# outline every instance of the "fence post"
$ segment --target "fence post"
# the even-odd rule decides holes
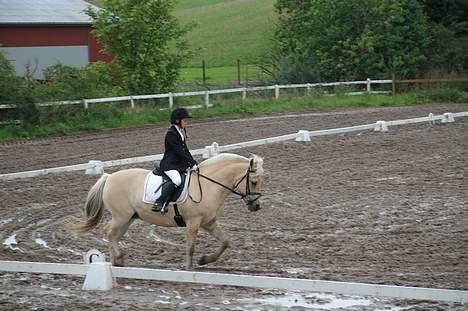
[[[203,85],[206,85],[206,71],[205,60],[202,60],[202,79]]]
[[[130,96],[130,100],[131,108],[133,111],[135,107],[134,102],[133,96]]]
[[[169,94],[169,109],[172,110],[173,106],[173,94],[171,91]]]
[[[88,109],[88,100],[87,99],[83,99],[83,101],[84,109]]]
[[[242,95],[242,100],[245,100],[246,98],[247,92],[247,88],[243,88]]]
[[[238,85],[241,85],[241,79],[240,64],[240,59],[237,59],[237,75]]]
[[[371,79],[369,78],[367,78],[367,92],[370,93],[371,93]]]
[[[208,108],[209,106],[209,95],[208,91],[205,91],[205,107]]]
[[[396,87],[395,78],[395,74],[392,74],[392,96],[395,96],[396,94]]]
[[[277,85],[275,85],[275,99],[278,99],[279,97],[279,86]]]
[[[306,85],[307,91],[307,95],[311,94],[310,93],[311,87],[310,83],[307,83],[307,87]]]

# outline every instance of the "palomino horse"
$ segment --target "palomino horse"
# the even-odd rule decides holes
[[[189,188],[189,198],[178,207],[187,227],[186,234],[186,270],[192,269],[192,261],[197,234],[200,227],[219,241],[220,245],[216,252],[201,257],[199,264],[203,265],[216,261],[230,244],[217,221],[223,211],[225,200],[231,192],[240,196],[244,201],[250,211],[256,211],[260,209],[260,200],[263,177],[263,159],[257,155],[253,155],[249,158],[233,154],[224,153],[204,161],[198,166],[198,172],[192,172]],[[152,224],[168,227],[178,226],[174,220],[175,213],[173,207],[166,213],[155,212],[151,211],[152,205],[142,202],[145,179],[149,171],[142,169],[128,169],[109,174],[104,174],[89,191],[85,205],[83,220],[74,227],[80,233],[86,233],[92,230],[98,224],[102,217],[104,207],[110,211],[113,219],[103,228],[109,242],[112,261],[113,265],[123,265],[124,252],[119,248],[118,243],[134,219],[138,218]]]

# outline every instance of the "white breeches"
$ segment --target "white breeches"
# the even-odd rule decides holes
[[[176,186],[180,186],[181,182],[181,178],[180,173],[176,170],[171,170],[167,171],[164,171],[164,172],[171,180]]]

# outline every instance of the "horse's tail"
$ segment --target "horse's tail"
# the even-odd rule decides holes
[[[101,177],[93,186],[88,193],[87,198],[85,204],[84,213],[82,221],[75,225],[73,229],[79,233],[84,234],[89,232],[97,226],[102,217],[104,204],[103,201],[103,190],[106,183],[107,179],[110,175],[105,173]]]

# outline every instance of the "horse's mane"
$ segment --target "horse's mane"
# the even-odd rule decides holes
[[[220,162],[229,161],[249,161],[249,159],[243,156],[237,155],[238,154],[226,153],[222,153],[218,155],[203,161],[200,164],[201,167],[209,165],[212,165]]]
[[[251,159],[236,154],[228,153],[222,153],[218,155],[208,159],[200,163],[200,167],[203,167],[227,161],[238,162],[247,162],[251,160],[252,158],[254,161],[255,165],[254,169],[258,175],[263,175],[264,171],[263,170],[263,158],[260,157],[256,155],[252,154]]]

